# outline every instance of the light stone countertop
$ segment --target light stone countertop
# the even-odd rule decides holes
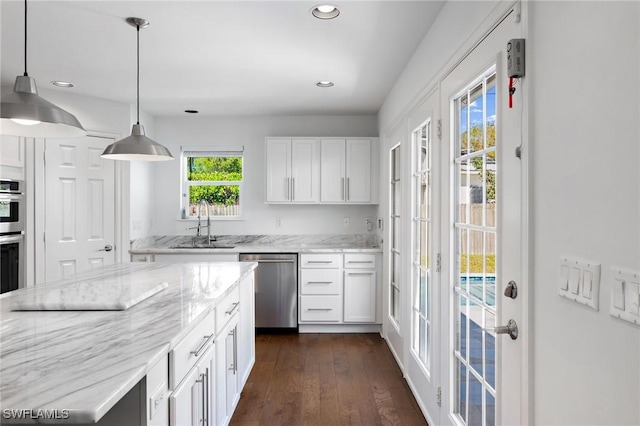
[[[29,289],[18,290],[0,298],[0,414],[6,409],[26,409],[69,410],[70,417],[65,423],[92,423],[100,419],[131,389],[146,375],[148,371],[180,341],[233,287],[255,269],[257,263],[219,263],[196,262],[192,263],[132,263],[113,265],[77,275],[65,281],[71,284],[83,281],[112,281],[118,277],[126,277],[134,286],[136,281],[147,282],[155,280],[168,283],[166,288],[125,311],[11,311],[12,298]]]
[[[228,253],[376,253],[382,251],[382,245],[378,236],[374,234],[356,235],[324,234],[316,235],[227,235],[217,236],[214,244],[233,246],[233,248],[172,248],[176,246],[189,244],[194,240],[194,236],[175,235],[155,236],[133,241],[129,250],[130,254],[174,254],[181,253],[185,254]],[[204,241],[205,237],[198,237],[196,241]]]

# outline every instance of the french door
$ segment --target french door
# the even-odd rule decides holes
[[[441,83],[441,103],[443,131],[442,182],[442,222],[441,233],[444,256],[442,279],[442,327],[448,328],[442,339],[441,352],[448,390],[443,397],[450,423],[467,425],[526,424],[526,396],[523,389],[526,367],[522,365],[526,336],[523,324],[526,292],[521,290],[515,300],[502,294],[510,281],[523,286],[523,238],[522,207],[524,187],[522,183],[522,161],[514,154],[522,142],[522,90],[512,109],[508,107],[508,82],[504,53],[508,40],[520,37],[520,27],[513,16],[507,16]],[[520,335],[514,340],[504,333],[511,320],[520,327]]]

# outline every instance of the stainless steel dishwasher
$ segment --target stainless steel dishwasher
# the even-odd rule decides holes
[[[255,272],[255,324],[257,329],[293,329],[297,330],[298,325],[297,316],[298,293],[297,284],[297,270],[298,258],[297,254],[281,254],[262,253],[258,254],[239,254],[239,260],[257,262],[258,266]]]

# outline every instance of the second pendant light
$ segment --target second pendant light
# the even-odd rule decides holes
[[[172,160],[173,157],[167,148],[160,144],[145,136],[144,128],[140,123],[140,48],[139,33],[141,28],[145,28],[149,26],[149,22],[141,18],[130,17],[125,20],[130,25],[136,27],[137,35],[137,122],[132,128],[131,136],[118,141],[108,146],[103,153],[101,157],[115,160],[136,161],[163,161]]]

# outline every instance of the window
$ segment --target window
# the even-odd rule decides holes
[[[207,150],[187,149],[183,148],[182,155],[182,218],[189,218],[197,217],[199,212],[201,216],[206,216],[205,201],[209,206],[209,213],[212,218],[239,218],[241,214],[241,204],[244,173],[243,154],[243,147],[226,147]]]
[[[400,164],[400,144],[391,149],[390,180],[390,261],[389,314],[397,328],[399,323],[400,307],[400,252],[399,248],[400,238],[400,215],[401,193],[401,184],[400,177],[401,173]]]

